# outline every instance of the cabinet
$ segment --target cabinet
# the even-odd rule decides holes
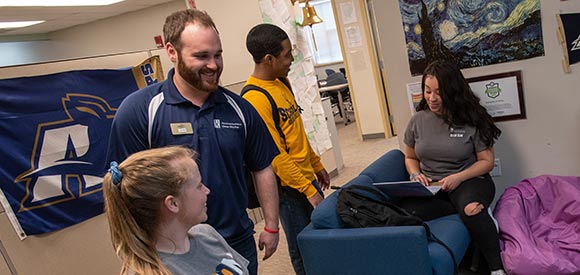
[[[331,149],[322,154],[321,158],[324,165],[327,170],[331,175],[331,176],[335,176],[344,166],[344,162],[342,156],[339,140],[334,117],[329,96],[321,99],[321,100],[326,119],[328,131],[329,131],[332,147]]]

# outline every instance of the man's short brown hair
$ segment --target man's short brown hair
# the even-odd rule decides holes
[[[188,9],[179,11],[173,13],[166,18],[163,28],[165,43],[171,43],[178,52],[181,48],[181,43],[180,36],[187,24],[200,24],[206,27],[215,29],[217,33],[218,32],[216,27],[211,17],[205,11],[201,11],[196,9]]]

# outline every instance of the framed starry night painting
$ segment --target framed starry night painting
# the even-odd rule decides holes
[[[540,0],[473,0],[469,1],[459,0],[399,0],[399,4],[406,41],[409,62],[412,75],[421,75],[427,64],[438,59],[454,60],[461,68],[471,68],[526,59],[544,55],[544,49],[541,25]]]

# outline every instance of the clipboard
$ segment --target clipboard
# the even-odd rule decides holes
[[[430,186],[424,186],[421,182],[417,181],[397,181],[395,182],[385,182],[373,183],[373,187],[374,186],[390,197],[424,197],[433,196],[441,189],[441,185],[437,182],[432,182]]]

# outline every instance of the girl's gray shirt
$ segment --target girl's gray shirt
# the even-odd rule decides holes
[[[438,115],[428,110],[423,110],[416,113],[411,119],[406,129],[404,137],[404,143],[415,150],[416,155],[419,160],[421,172],[435,181],[439,180],[449,175],[465,170],[477,161],[476,153],[489,148],[480,140],[478,132],[476,128],[471,126],[455,126],[451,127]]]
[[[191,228],[188,232],[190,236],[190,249],[187,253],[181,254],[171,254],[162,252],[158,252],[160,258],[173,275],[191,275],[198,274],[202,275],[219,274],[233,274],[237,275],[248,274],[247,266],[249,262],[242,256],[227,244],[223,237],[212,227],[206,224],[200,224]],[[224,273],[223,271],[229,271]]]

